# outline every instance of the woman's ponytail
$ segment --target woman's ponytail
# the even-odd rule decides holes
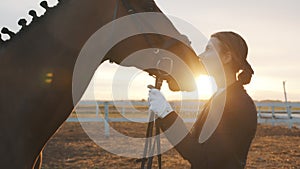
[[[254,73],[254,72],[250,64],[245,60],[242,65],[243,65],[241,69],[243,71],[241,72],[240,72],[238,76],[238,80],[242,85],[246,85],[250,83],[251,81],[252,76]]]

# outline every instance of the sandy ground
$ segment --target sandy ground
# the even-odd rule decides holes
[[[61,128],[48,143],[44,150],[43,169],[136,169],[140,168],[140,163],[137,163],[135,158],[127,158],[118,156],[110,153],[102,149],[89,138],[81,127],[79,123],[65,123]],[[291,129],[284,127],[277,126],[275,127],[263,125],[259,125],[256,136],[253,142],[248,156],[247,169],[257,168],[286,169],[300,169],[300,130],[295,128]],[[183,160],[177,152],[173,149],[163,154],[163,169],[189,169],[190,167],[187,161]],[[114,123],[113,125],[115,129],[129,136],[142,137],[145,135],[146,125],[137,124],[135,123]],[[156,159],[154,159],[155,165],[156,167]]]

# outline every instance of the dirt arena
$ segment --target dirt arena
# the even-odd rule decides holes
[[[110,153],[102,149],[87,136],[81,127],[79,123],[65,123],[55,135],[48,143],[44,150],[43,169],[138,169],[141,164],[136,162],[136,159],[121,157]],[[300,169],[300,130],[295,128],[291,129],[277,126],[275,127],[263,125],[259,125],[258,128],[257,133],[248,156],[247,169],[257,168],[284,169]],[[188,163],[180,157],[180,155],[173,149],[163,154],[163,169],[189,169],[190,167]],[[146,125],[141,125],[133,123],[114,123],[113,126],[121,132],[131,136],[141,137],[145,135]],[[139,132],[135,132],[138,128]]]

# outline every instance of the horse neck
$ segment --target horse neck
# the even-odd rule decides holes
[[[21,152],[33,151],[38,152],[42,146],[57,129],[60,125],[69,115],[73,107],[71,94],[72,84],[72,72],[79,52],[86,41],[97,29],[113,19],[115,1],[109,0],[86,0],[82,1],[76,0],[63,0],[56,7],[47,11],[44,16],[38,18],[28,26],[15,35],[12,39],[0,45],[0,76],[2,80],[0,82],[0,115],[6,120],[0,124],[0,128],[4,130],[4,136],[7,132],[7,143],[13,142],[18,139],[23,140],[21,145],[15,145],[25,150]],[[24,146],[34,139],[38,140],[34,147]],[[11,122],[16,124],[15,131],[9,128]],[[21,137],[16,134],[21,132],[24,133]],[[31,129],[35,129],[35,134]],[[14,152],[9,152],[14,156]]]
[[[20,31],[9,41],[2,43],[0,50],[0,57],[3,62],[2,63],[6,62],[10,67],[13,65],[20,66],[20,65],[28,67],[34,66],[35,67],[53,67],[54,69],[59,67],[59,64],[64,69],[66,68],[71,69],[74,65],[78,54],[84,44],[91,35],[98,29],[113,19],[115,1],[107,0],[105,2],[97,0],[79,1],[69,0],[62,1],[55,7],[48,9],[42,17],[38,18],[25,28]]]
[[[59,79],[59,86],[63,89],[71,88],[71,81],[74,66],[79,53],[82,47],[89,37],[98,29],[113,19],[115,1],[107,0],[103,1],[95,0],[82,1],[72,0],[60,1],[57,6],[47,10],[43,17],[38,18],[25,28],[20,31],[10,40],[1,45],[0,50],[0,55],[1,61],[0,65],[2,70],[0,74],[1,76],[13,79],[17,82],[22,81],[22,87],[19,88],[29,87],[36,82],[38,85],[45,85],[40,82],[48,73],[52,74]]]

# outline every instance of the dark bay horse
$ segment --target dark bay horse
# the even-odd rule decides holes
[[[33,18],[32,23],[28,26],[24,20],[18,21],[22,28],[16,35],[7,29],[1,31],[7,34],[12,38],[5,42],[1,40],[0,47],[0,114],[1,118],[0,127],[0,168],[7,169],[23,169],[40,168],[40,153],[47,142],[67,118],[73,110],[72,91],[72,78],[75,63],[81,49],[90,36],[101,27],[115,19],[135,13],[148,12],[161,12],[153,0],[61,0],[56,7],[49,7],[45,1],[40,4],[47,11],[40,19],[33,10],[29,13]],[[151,34],[134,36],[122,41],[112,48],[98,65],[92,69],[96,69],[105,59],[122,65],[122,61],[129,54],[142,49],[153,48],[162,48],[179,56],[196,75],[201,66],[195,53],[190,47],[175,39],[167,36]],[[171,77],[165,77],[168,81],[170,89],[175,91],[182,90],[192,90],[194,86],[189,77],[185,76],[185,72],[179,65],[173,65],[176,72],[181,75],[176,81]],[[180,34],[166,16],[162,26],[166,29]],[[133,60],[124,66],[134,66],[141,68]],[[159,73],[155,70],[145,70],[154,75]],[[154,58],[142,58],[147,61]],[[91,78],[93,73],[86,75]],[[88,82],[83,86],[88,87]],[[84,89],[79,93],[84,93]]]

